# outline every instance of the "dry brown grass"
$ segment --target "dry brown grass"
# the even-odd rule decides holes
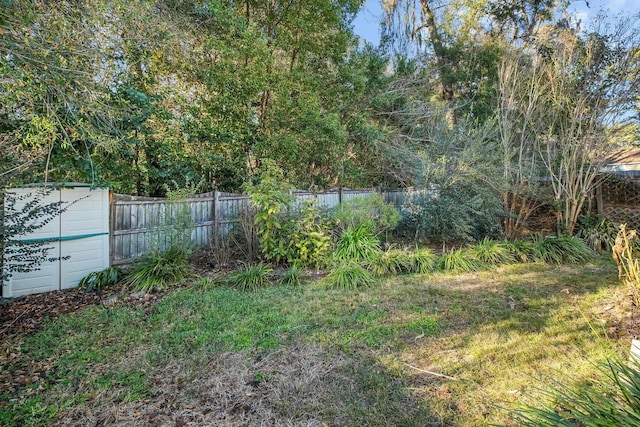
[[[394,276],[373,288],[358,290],[331,290],[312,284],[296,288],[276,287],[248,293],[219,288],[186,289],[168,297],[148,311],[118,309],[91,312],[61,320],[28,343],[34,360],[59,358],[43,390],[25,389],[53,414],[22,419],[51,421],[52,425],[183,426],[451,426],[514,425],[507,408],[539,398],[536,388],[570,373],[577,378],[591,375],[593,362],[627,347],[634,330],[625,326],[630,312],[613,264],[603,263],[584,266],[515,265],[477,273]],[[55,409],[51,402],[65,402]]]
[[[104,392],[91,401],[68,410],[57,424],[64,426],[90,425],[155,426],[325,426],[357,425],[376,415],[379,409],[371,405],[369,414],[352,413],[354,402],[363,409],[384,394],[384,390],[364,391],[358,377],[368,375],[371,368],[368,360],[347,355],[319,345],[294,344],[268,354],[256,355],[246,351],[215,354],[204,360],[175,360],[154,375],[154,384],[149,398],[129,403],[116,403],[121,397],[121,390],[113,389]],[[407,394],[402,402],[404,413],[397,413],[397,418],[375,420],[375,425],[415,425],[412,419],[421,412],[421,405],[417,397]]]

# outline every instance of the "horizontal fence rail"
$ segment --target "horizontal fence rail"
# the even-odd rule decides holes
[[[220,192],[216,191],[197,195],[180,201],[158,198],[124,195],[112,193],[110,207],[110,265],[121,265],[130,263],[137,258],[168,247],[175,238],[188,239],[194,246],[203,246],[225,237],[245,218],[252,221],[252,204],[248,195]],[[359,197],[363,198],[373,193],[381,194],[386,202],[391,203],[399,208],[406,199],[408,194],[418,194],[418,190],[393,190],[381,191],[374,189],[357,190],[342,189],[321,193],[315,193],[303,191],[292,191],[296,199],[296,206],[300,206],[302,201],[315,198],[318,204],[327,208],[334,208],[342,202]]]

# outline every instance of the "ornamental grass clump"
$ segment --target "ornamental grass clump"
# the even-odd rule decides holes
[[[181,282],[188,278],[191,274],[192,270],[189,260],[190,250],[182,245],[175,245],[164,251],[157,251],[134,262],[123,281],[124,285],[132,287],[136,291],[148,292],[156,289],[163,289],[168,286]]]
[[[303,270],[297,262],[294,262],[285,272],[280,279],[279,283],[286,286],[300,286],[302,282],[302,276]]]
[[[413,266],[413,261],[410,253],[396,248],[392,248],[382,252],[367,264],[372,272],[378,276],[393,275],[406,273],[411,271]]]
[[[503,242],[503,245],[510,254],[511,257],[517,262],[527,263],[536,261],[536,251],[532,242],[525,241],[519,240],[513,241],[507,241]]]
[[[501,242],[485,238],[470,249],[476,259],[480,262],[484,264],[493,266],[513,263],[515,259],[508,247]]]
[[[362,225],[357,227],[349,227],[344,231],[338,240],[334,254],[334,258],[339,261],[351,262],[352,261],[357,263],[371,261],[375,259],[380,254],[380,241],[367,226]]]
[[[537,238],[533,243],[534,256],[536,260],[550,264],[572,264],[588,262],[593,256],[593,252],[589,247],[582,239],[575,237],[556,237],[549,236],[542,238]]]
[[[239,270],[229,275],[226,280],[229,285],[241,290],[250,291],[254,291],[260,288],[268,286],[271,282],[271,277],[272,269],[263,263],[258,263],[260,264],[246,266]]]
[[[370,287],[374,285],[376,281],[372,273],[357,263],[351,262],[345,262],[335,266],[323,280],[325,285],[332,288],[355,290],[357,289]]]
[[[453,249],[449,252],[443,253],[440,257],[437,265],[439,270],[459,272],[467,272],[476,271],[481,269],[485,266],[475,258],[475,254],[470,250],[461,248],[459,249]]]
[[[411,262],[410,271],[413,273],[425,274],[430,273],[436,270],[438,258],[431,249],[427,248],[417,248],[409,255]]]

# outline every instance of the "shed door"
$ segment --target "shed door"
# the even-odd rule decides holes
[[[83,277],[92,272],[101,270],[109,266],[109,195],[106,189],[92,190],[86,186],[53,191],[46,197],[45,204],[61,201],[64,211],[42,228],[22,239],[26,240],[53,239],[49,246],[52,250],[49,254],[56,261],[45,261],[38,270],[25,273],[14,273],[3,285],[3,297],[11,297],[75,287]],[[11,192],[22,194],[32,193],[34,189],[18,189]]]

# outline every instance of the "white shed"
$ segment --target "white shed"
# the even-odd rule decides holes
[[[3,281],[2,297],[13,297],[75,287],[83,277],[92,272],[104,269],[109,266],[109,189],[93,189],[87,184],[67,184],[64,188],[52,190],[41,203],[46,204],[61,202],[62,212],[57,214],[55,218],[29,235],[20,237],[20,240],[36,242],[45,240],[50,247],[49,257],[56,260],[43,262],[37,270],[24,273],[14,273]],[[23,197],[19,197],[15,207],[20,210],[35,194],[35,188],[7,189],[10,194]],[[9,262],[5,258],[5,265]]]

